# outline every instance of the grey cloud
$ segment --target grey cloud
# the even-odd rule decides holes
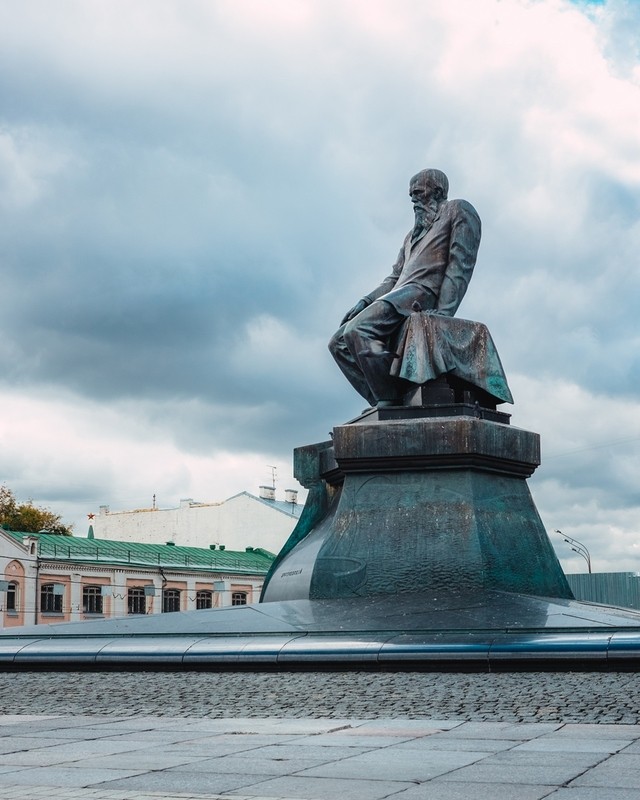
[[[432,164],[448,171],[453,194],[470,200],[482,215],[484,231],[478,266],[460,313],[488,323],[508,373],[519,370],[549,382],[568,379],[590,390],[636,398],[640,373],[636,310],[640,296],[636,262],[640,237],[638,180],[608,160],[584,155],[564,164],[544,126],[560,118],[573,89],[557,77],[554,51],[529,43],[519,59],[511,51],[504,64],[479,61],[462,69],[454,19],[417,1],[393,16],[396,38],[375,15],[392,7],[375,2],[366,20],[341,3],[301,4],[312,22],[289,25],[275,13],[265,29],[236,17],[233,4],[140,4],[126,31],[106,5],[98,27],[85,3],[62,3],[52,15],[47,3],[30,3],[30,15],[0,3],[0,97],[0,134],[11,137],[18,162],[0,162],[0,188],[6,224],[1,229],[0,380],[29,387],[57,385],[106,403],[129,399],[156,416],[185,450],[199,453],[223,448],[289,454],[291,446],[325,436],[332,425],[356,414],[363,405],[331,364],[324,346],[345,309],[386,275],[411,220],[406,181],[419,168]],[[606,475],[602,462],[588,458],[571,462],[569,482],[596,490],[602,502],[635,503],[632,487]],[[584,141],[608,144],[622,164],[634,163],[635,147],[609,124],[605,108],[595,124],[582,109],[565,122]],[[618,50],[619,23],[601,33],[626,64],[633,51]],[[283,331],[260,345],[264,316]],[[607,12],[622,14],[624,4],[608,3]]]

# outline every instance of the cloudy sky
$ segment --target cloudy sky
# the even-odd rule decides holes
[[[345,310],[386,275],[413,217],[406,190],[409,177],[424,166],[441,167],[450,177],[451,195],[472,201],[483,221],[483,240],[474,277],[459,314],[489,325],[515,395],[512,423],[541,433],[544,463],[530,484],[544,522],[588,544],[596,570],[640,570],[640,3],[630,0],[593,3],[564,0],[55,0],[0,0],[0,478],[20,496],[51,507],[85,534],[86,514],[107,503],[114,510],[176,503],[182,496],[214,501],[268,482],[276,464],[279,494],[291,485],[291,448],[325,439],[331,427],[356,415],[365,406],[334,367],[325,345]],[[580,572],[585,565],[551,532],[565,567]]]

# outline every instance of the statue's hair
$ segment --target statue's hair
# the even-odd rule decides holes
[[[435,169],[425,169],[416,174],[411,180],[412,183],[421,179],[435,188],[440,190],[442,200],[447,199],[449,188],[449,184],[447,176],[442,171]]]

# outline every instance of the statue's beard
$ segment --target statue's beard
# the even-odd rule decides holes
[[[434,198],[425,203],[415,203],[414,206],[415,221],[412,233],[412,238],[415,239],[422,233],[430,228],[438,212],[439,204]]]

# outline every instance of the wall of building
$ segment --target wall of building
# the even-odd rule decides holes
[[[32,545],[37,545],[37,539],[31,539],[26,535],[21,544],[0,532],[0,579],[15,587],[15,608],[8,608],[8,591],[0,591],[0,627],[55,623],[129,615],[128,590],[152,586],[154,593],[147,596],[144,601],[145,613],[152,614],[163,613],[163,590],[176,588],[179,592],[179,611],[196,611],[198,592],[210,592],[211,607],[225,607],[243,600],[248,604],[258,601],[265,575],[166,567],[147,567],[84,563],[76,561],[37,560],[36,549],[31,552]],[[102,613],[93,613],[85,607],[86,596],[84,588],[96,587],[92,594],[100,587]],[[43,607],[43,589],[47,586],[54,587],[60,600],[52,601],[55,608],[47,610]]]
[[[243,550],[247,547],[261,548],[277,554],[285,543],[296,524],[301,510],[297,505],[265,501],[244,492],[220,503],[201,504],[185,499],[177,509],[147,509],[131,511],[109,512],[104,506],[92,522],[95,538],[147,543],[165,543],[169,541],[181,546],[200,547],[206,548],[212,545],[223,545],[230,550]]]
[[[0,626],[5,627],[15,627],[32,624],[36,621],[35,595],[38,571],[37,564],[37,539],[25,535],[22,546],[0,534],[0,579],[15,588],[12,597],[13,603],[9,603],[10,596],[8,591],[0,591]]]

